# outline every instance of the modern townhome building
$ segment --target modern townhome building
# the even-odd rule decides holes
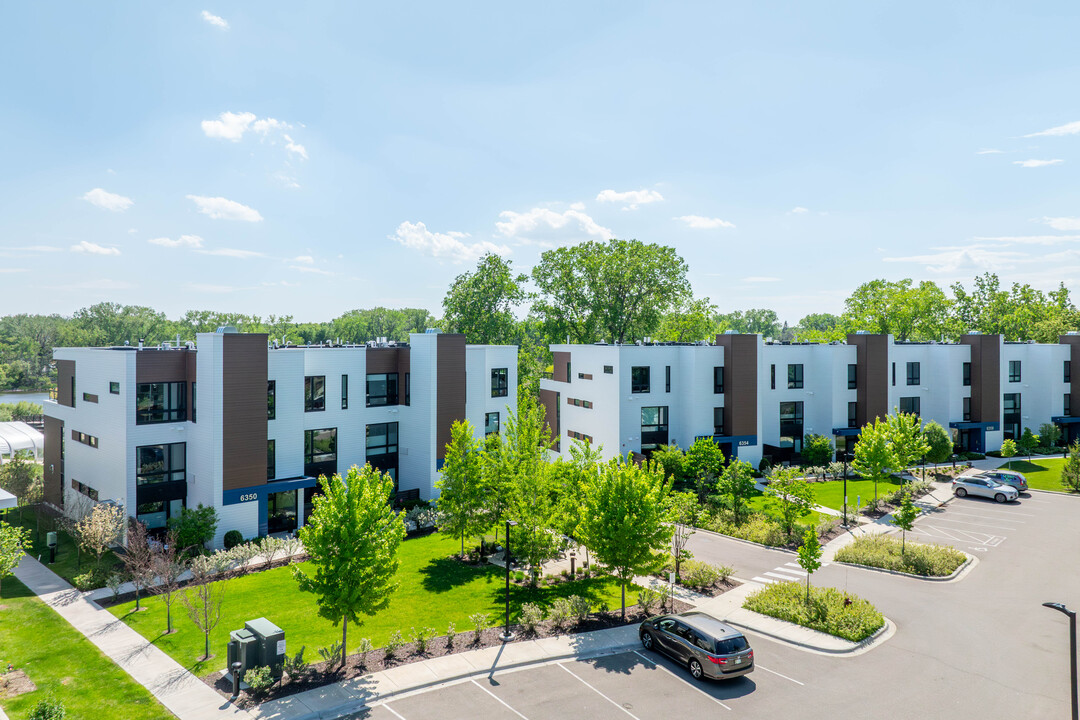
[[[78,493],[95,502],[116,501],[151,529],[162,528],[185,507],[214,506],[220,519],[215,544],[231,529],[248,537],[297,529],[310,514],[318,477],[369,464],[394,476],[399,498],[432,499],[453,422],[467,418],[479,432],[497,432],[506,413],[516,411],[517,347],[467,345],[463,335],[435,332],[411,335],[408,345],[380,340],[363,345],[279,346],[263,334],[242,334],[231,328],[199,334],[195,343],[167,343],[152,347],[55,348],[58,382],[56,400],[45,404],[44,473],[46,501],[64,509]]]
[[[699,437],[711,437],[727,454],[757,464],[765,455],[775,462],[791,459],[800,452],[805,434],[832,435],[838,454],[850,450],[863,425],[898,409],[949,428],[958,449],[982,452],[998,449],[1005,438],[1018,438],[1026,426],[1037,432],[1041,423],[1058,423],[1069,442],[1080,437],[1080,407],[1073,417],[1071,366],[1080,351],[1080,334],[1062,335],[1058,344],[1003,341],[1000,335],[965,334],[958,344],[897,342],[889,335],[853,333],[842,343],[765,343],[760,336],[730,333],[716,336],[715,343],[667,343],[551,345],[554,361],[552,377],[541,380],[540,396],[560,454],[567,454],[572,438],[602,446],[605,457],[635,453],[647,455],[659,445],[676,444],[685,449]]]

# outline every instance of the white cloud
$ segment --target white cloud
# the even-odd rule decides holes
[[[298,189],[300,186],[295,177],[286,170],[279,170],[271,175],[270,177],[284,187],[290,189]]]
[[[561,213],[545,208],[534,208],[524,213],[519,213],[507,210],[500,213],[501,222],[496,222],[497,231],[504,236],[528,244],[552,245],[557,242],[581,239],[582,235],[591,236],[604,240],[614,237],[614,233],[609,229],[601,226],[587,214],[579,210],[571,209]]]
[[[199,254],[246,259],[260,257],[265,257],[264,253],[255,251],[227,248],[219,248],[210,250],[202,249],[198,250]]]
[[[719,218],[712,218],[694,215],[687,215],[674,218],[683,222],[691,228],[696,229],[704,229],[735,228],[734,224]]]
[[[101,188],[95,188],[83,195],[83,199],[100,208],[116,212],[128,210],[135,203],[132,199],[118,194],[110,193]]]
[[[800,206],[797,206],[788,211],[788,214],[804,214],[809,212],[808,208]]]
[[[1080,218],[1076,217],[1043,217],[1042,222],[1057,230],[1067,231],[1076,230],[1080,230]]]
[[[249,222],[259,222],[264,219],[259,212],[254,209],[234,201],[221,197],[211,197],[192,195],[185,196],[196,204],[200,213],[205,214],[214,219],[220,219],[237,220]]]
[[[618,192],[612,189],[607,189],[602,191],[597,195],[596,200],[602,202],[607,202],[624,203],[624,209],[636,209],[639,204],[646,204],[663,200],[662,196],[659,192],[645,189],[633,191]]]
[[[268,134],[272,130],[283,130],[291,128],[290,124],[271,118],[256,120],[252,125],[252,129],[257,133],[264,135]]]
[[[580,211],[584,211],[586,206],[583,202],[575,202],[570,205],[570,209]]]
[[[1042,159],[1027,159],[1029,160],[1017,161],[1013,161],[1014,164],[1027,168],[1032,168],[1055,165],[1063,163],[1065,161],[1061,159],[1040,160]]]
[[[742,278],[742,282],[755,283],[762,283],[779,282],[782,278],[767,276],[750,276]]]
[[[211,25],[226,30],[230,28],[228,22],[219,16],[213,14],[206,10],[203,10],[201,14],[202,19]]]
[[[1073,242],[1080,240],[1080,235],[1033,235],[1031,236],[1000,236],[982,237],[978,236],[972,239],[979,241],[987,241],[1008,244],[1040,245],[1047,246]]]
[[[222,112],[217,120],[205,120],[200,123],[206,137],[226,139],[235,142],[240,141],[245,133],[249,130],[252,123],[256,120],[256,116],[249,112],[236,113],[228,112]]]
[[[309,158],[306,150],[303,145],[296,144],[288,134],[282,134],[287,143],[286,146],[286,150],[299,156],[305,160]]]
[[[308,264],[314,264],[314,258],[308,254],[304,256],[298,256],[292,259],[293,262]]]
[[[106,247],[93,243],[84,240],[77,244],[71,246],[70,250],[74,252],[101,255],[114,256],[122,254],[117,247]]]
[[[166,237],[154,238],[148,240],[149,243],[169,248],[184,247],[199,248],[203,247],[203,238],[193,235],[183,235],[175,240]]]
[[[1057,136],[1062,136],[1080,134],[1080,121],[1075,121],[1059,126],[1054,127],[1041,131],[1025,135],[1022,137]]]
[[[485,254],[490,253],[506,256],[511,250],[506,246],[484,241],[468,243],[462,241],[470,237],[467,233],[458,232],[438,233],[428,230],[423,222],[411,223],[406,221],[401,223],[396,230],[394,235],[389,238],[408,248],[420,251],[435,258],[448,260],[456,264],[475,261]]]
[[[984,245],[974,244],[962,247],[946,247],[930,248],[936,252],[928,254],[899,257],[887,257],[882,259],[886,262],[904,263],[906,262],[923,264],[930,273],[951,273],[962,271],[973,273],[987,271],[1012,270],[1017,263],[1028,262],[1032,259],[1027,253],[989,249]]]
[[[982,149],[978,150],[975,154],[979,155],[996,154],[1002,154],[1005,152],[999,149],[987,148],[989,149]]]
[[[313,267],[297,265],[290,265],[290,269],[301,272],[324,275],[325,276],[331,276],[337,274],[332,272]]]

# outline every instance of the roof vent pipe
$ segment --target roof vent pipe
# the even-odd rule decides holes
[[[140,338],[138,342],[138,350],[142,350],[144,346],[144,339]]]

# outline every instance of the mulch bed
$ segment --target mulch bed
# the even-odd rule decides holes
[[[261,697],[254,699],[243,691],[239,703],[240,707],[252,707],[262,702],[284,697],[330,684],[411,663],[463,652],[502,645],[501,635],[504,630],[502,626],[483,631],[477,643],[473,631],[462,632],[456,636],[452,648],[448,646],[445,635],[429,642],[423,654],[418,653],[415,643],[406,644],[389,660],[381,648],[369,652],[362,667],[359,654],[348,655],[345,668],[339,668],[337,663],[312,663],[307,673],[297,679],[283,675],[284,682],[276,685]],[[555,628],[546,622],[536,628],[534,633],[526,634],[519,625],[511,625],[515,638],[512,643],[638,624],[648,617],[636,605],[627,607],[625,621],[619,609],[590,614],[585,620],[573,627]],[[232,685],[220,670],[201,679],[225,698],[231,697]],[[673,600],[668,610],[675,612],[690,610],[693,606],[678,600]],[[732,581],[718,592],[736,586]],[[311,654],[317,657],[317,650]]]

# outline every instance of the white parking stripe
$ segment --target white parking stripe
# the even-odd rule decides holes
[[[795,577],[778,573],[772,572],[766,572],[765,575],[771,577],[780,579],[782,581],[795,581],[805,579],[800,577]]]
[[[397,712],[386,703],[383,703],[381,706],[390,712],[396,717],[400,720],[405,720],[405,718]]]
[[[992,513],[985,517],[1002,516],[1007,516],[1038,517],[1033,513],[1025,513],[1008,509],[998,509],[994,506],[987,506],[983,507],[977,506],[958,506],[952,505],[946,513],[951,514],[978,515],[981,513]]]
[[[960,524],[971,525],[979,527],[985,527],[997,529],[1014,530],[1019,530],[1019,528],[1015,526],[1006,526],[983,521],[970,522],[966,520],[959,520],[947,517],[935,517],[932,522],[948,522]]]
[[[681,680],[685,683],[688,682],[683,678],[679,677],[667,669],[667,668],[656,663],[647,657],[643,655],[638,651],[634,650],[633,652],[645,661],[654,667],[667,673]],[[711,699],[718,704],[728,710],[732,710],[733,709],[706,692],[699,687],[690,683],[686,683],[692,688],[696,690],[703,695]]]
[[[600,691],[561,663],[556,664],[599,695],[634,719],[637,720],[641,720],[640,719],[620,704]]]
[[[788,680],[801,686],[805,684],[787,676],[779,673],[775,671],[760,665],[761,664],[756,664],[756,668],[761,669],[783,678]]]
[[[776,582],[776,580],[762,577],[756,576],[751,580],[764,584],[770,584]]]
[[[515,714],[523,720],[528,720],[527,718],[515,709],[486,688],[481,685],[474,679],[470,681],[479,688]]]

